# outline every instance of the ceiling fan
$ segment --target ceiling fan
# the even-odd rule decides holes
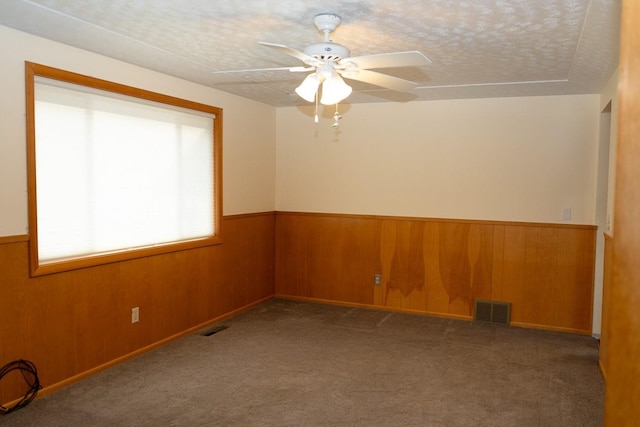
[[[342,78],[360,81],[397,91],[410,91],[418,85],[414,82],[378,72],[371,69],[423,66],[431,62],[426,56],[417,51],[397,52],[351,57],[349,49],[344,46],[330,40],[329,36],[340,24],[341,18],[334,14],[319,14],[314,17],[314,23],[318,31],[324,32],[324,38],[322,42],[308,46],[302,51],[280,44],[261,42],[259,44],[294,57],[302,61],[306,66],[244,70],[237,71],[245,71],[288,70],[292,72],[305,72],[312,71],[295,90],[299,96],[309,102],[313,102],[317,100],[319,90],[322,86],[322,94],[319,100],[321,104],[328,105],[336,104],[351,94],[352,88],[346,84]]]

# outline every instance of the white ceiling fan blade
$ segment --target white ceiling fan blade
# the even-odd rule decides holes
[[[320,62],[312,56],[308,55],[303,52],[297,50],[284,45],[265,42],[257,42],[261,45],[275,49],[281,52],[299,59],[306,64],[315,66]]]
[[[344,71],[336,70],[345,78],[364,82],[401,92],[406,92],[414,89],[417,85],[417,83],[396,77],[368,70],[352,70]]]
[[[315,70],[315,67],[310,67],[297,66],[293,67],[284,67],[262,68],[244,69],[230,70],[226,70],[214,71],[211,73],[216,74],[238,73],[249,72],[275,71],[279,71],[302,72]]]
[[[405,52],[399,52],[368,55],[343,59],[339,62],[341,66],[350,63],[356,64],[358,68],[363,69],[399,67],[422,66],[428,65],[431,61],[424,55],[417,51],[409,51]]]

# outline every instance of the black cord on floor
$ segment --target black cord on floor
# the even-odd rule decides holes
[[[41,388],[36,367],[32,362],[26,360],[20,359],[8,363],[0,369],[0,379],[13,370],[19,370],[28,386],[28,390],[23,398],[13,406],[8,408],[4,406],[0,405],[0,414],[4,415],[8,414],[29,404],[34,399]]]

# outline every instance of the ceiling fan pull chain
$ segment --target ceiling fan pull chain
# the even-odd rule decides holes
[[[342,118],[338,110],[338,103],[336,103],[336,110],[334,114],[334,122],[332,125],[333,128],[337,128],[340,126],[339,122]]]
[[[317,124],[319,120],[318,115],[318,102],[319,102],[318,98],[319,90],[319,85],[317,89],[316,87],[315,104],[315,110],[314,123],[316,123]]]

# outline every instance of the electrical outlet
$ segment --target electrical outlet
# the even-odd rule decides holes
[[[382,278],[381,274],[374,274],[374,286],[380,286],[382,282]]]
[[[131,323],[138,323],[139,321],[139,307],[133,307],[131,311]]]

